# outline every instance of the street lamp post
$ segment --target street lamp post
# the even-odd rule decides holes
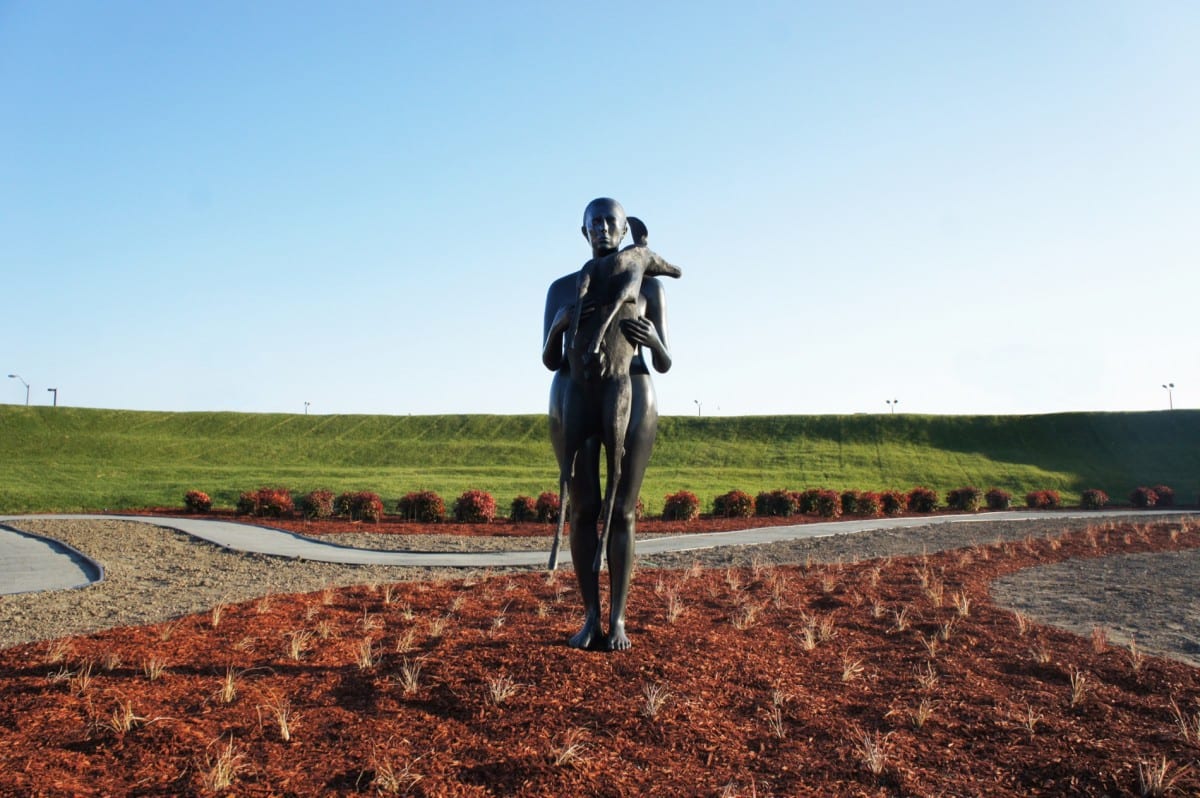
[[[701,415],[702,403],[697,399],[693,401],[697,406],[697,416],[700,417]]]
[[[53,393],[53,406],[57,408],[57,398],[58,388],[48,388],[47,391]]]
[[[899,400],[897,399],[891,399],[884,402],[890,406],[891,414],[895,414],[896,405],[898,404]]]
[[[1169,404],[1169,410],[1173,410],[1173,389],[1175,386],[1173,382],[1161,385],[1163,388],[1167,390],[1168,394]]]
[[[308,409],[310,405],[310,401],[305,401],[304,404],[305,414],[307,417],[308,413]]]
[[[25,386],[26,392],[26,406],[30,405],[29,404],[29,399],[30,387],[20,375],[14,374],[7,374],[8,378],[13,378],[17,379]]]

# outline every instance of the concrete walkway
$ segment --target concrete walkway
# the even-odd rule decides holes
[[[545,552],[513,552],[447,553],[404,550],[386,551],[350,548],[286,531],[248,524],[195,518],[101,515],[30,515],[22,516],[0,516],[0,595],[81,587],[103,578],[103,567],[64,544],[22,531],[22,522],[33,520],[116,520],[143,523],[174,529],[231,550],[319,562],[361,565],[436,567],[544,567],[548,559],[549,537]],[[864,519],[759,528],[733,532],[701,533],[638,540],[638,556],[738,545],[751,545],[887,529],[899,529],[946,523],[974,523],[1071,518],[1132,517],[1128,510],[1105,511],[989,512],[970,515]],[[1170,513],[1200,513],[1200,511],[1171,509]],[[569,559],[569,549],[564,546],[564,556]]]

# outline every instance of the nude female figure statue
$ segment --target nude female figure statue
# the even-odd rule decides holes
[[[643,353],[649,351],[654,369],[665,373],[672,364],[667,344],[665,294],[656,278],[644,277],[635,303],[637,316],[616,320],[617,329],[636,350],[629,367],[628,421],[620,464],[621,478],[612,495],[613,511],[606,551],[601,550],[597,527],[601,510],[599,471],[601,437],[599,428],[581,433],[579,413],[564,414],[569,393],[576,390],[565,346],[578,301],[578,272],[573,272],[553,282],[547,294],[544,321],[543,363],[554,372],[550,401],[550,433],[561,470],[568,474],[566,510],[570,521],[569,544],[585,610],[584,626],[569,640],[572,647],[623,650],[631,647],[625,628],[625,614],[633,563],[636,501],[657,431],[657,411],[654,391]],[[615,253],[627,230],[627,217],[618,202],[602,197],[587,205],[582,232],[591,246],[594,259]],[[606,554],[609,562],[610,599],[609,630],[606,636],[601,625],[599,575],[594,566],[599,554]],[[579,322],[585,323],[598,310],[595,302],[584,301]]]

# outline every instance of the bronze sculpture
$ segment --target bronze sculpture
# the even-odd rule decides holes
[[[551,387],[550,432],[559,466],[562,503],[559,531],[569,513],[571,554],[585,609],[584,625],[569,641],[574,647],[624,650],[631,646],[625,630],[625,613],[633,562],[635,516],[638,493],[656,436],[658,409],[642,350],[649,350],[654,368],[663,373],[672,365],[666,341],[665,295],[654,275],[680,276],[680,271],[647,248],[645,227],[637,219],[629,219],[617,201],[601,197],[586,207],[582,231],[592,248],[593,257],[581,271],[557,279],[548,290],[544,320],[543,364],[556,372]],[[604,556],[608,557],[610,577],[609,633],[604,635],[600,620],[599,570]],[[607,490],[602,504],[599,483],[599,457],[602,446],[606,452]],[[634,230],[634,246],[617,251],[628,226]],[[597,524],[603,514],[603,533],[597,536]],[[550,563],[555,564],[558,535]]]

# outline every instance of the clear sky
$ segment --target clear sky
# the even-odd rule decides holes
[[[579,267],[591,254],[578,228],[585,203],[612,195],[649,225],[651,245],[686,272],[667,285],[673,370],[654,379],[665,415],[889,412],[980,413],[1166,409],[1170,381],[1176,408],[1200,405],[1200,2],[512,2],[0,2],[0,374],[17,373],[32,386],[31,401],[89,407],[296,412],[408,414],[545,412],[550,375],[540,363],[542,312],[548,282]],[[23,404],[26,391],[17,379],[0,379],[0,402]]]

